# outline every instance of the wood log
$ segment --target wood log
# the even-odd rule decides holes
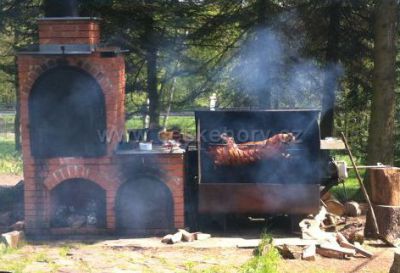
[[[398,249],[397,248],[394,252],[394,259],[391,267],[389,273],[400,273],[400,250]]]
[[[5,233],[1,235],[2,240],[5,242],[8,247],[13,248],[17,248],[20,246],[24,239],[24,233],[21,231],[14,231],[6,233]]]
[[[206,240],[210,238],[211,238],[211,234],[204,233],[200,232],[196,232],[194,233],[195,239],[196,240]]]
[[[273,246],[286,245],[307,246],[314,245],[318,244],[318,241],[316,240],[309,239],[291,238],[276,238],[272,240],[272,244]]]
[[[172,242],[172,236],[174,235],[170,234],[165,235],[162,239],[161,242],[167,244],[171,244]]]
[[[375,205],[374,209],[381,237],[389,243],[393,245],[393,246],[397,246],[400,242],[400,206],[395,206]],[[365,235],[367,237],[374,238],[375,233],[374,232],[373,221],[370,213],[368,213],[366,218]]]
[[[281,255],[284,259],[300,259],[302,256],[303,252],[303,248],[302,246],[298,246],[290,245],[292,246],[286,245],[279,245],[281,246],[276,246],[276,248]]]
[[[237,248],[256,248],[260,245],[261,241],[261,239],[247,239],[242,241],[237,244]],[[197,238],[197,234],[195,234],[196,236]]]
[[[356,217],[361,215],[361,209],[358,203],[354,201],[349,201],[344,204],[345,211],[345,215],[352,217]]]
[[[340,246],[344,248],[347,248],[355,250],[356,252],[366,257],[371,257],[374,255],[362,248],[360,244],[356,242],[355,244],[351,244],[345,237],[344,235],[339,232],[337,234],[337,240]]]
[[[369,170],[371,190],[371,200],[373,204],[378,205],[396,206],[400,206],[400,168],[373,168]]]
[[[183,236],[182,232],[179,231],[177,232],[176,233],[172,235],[171,239],[171,243],[174,244],[182,241]]]
[[[339,202],[340,201],[333,199],[329,199],[331,200],[326,200],[325,203],[327,207],[327,211],[330,213],[340,216],[344,215],[345,210],[343,204]]]
[[[354,256],[356,252],[355,251],[355,250],[344,248],[337,244],[329,243],[322,243],[317,249],[317,253],[322,256],[330,258],[334,258],[343,259],[347,258],[349,256]]]
[[[183,233],[182,234],[182,240],[186,242],[191,242],[195,240],[195,234],[193,233],[191,233],[183,229],[179,229],[179,232]]]
[[[302,258],[304,260],[310,261],[314,261],[316,257],[316,245],[314,244],[308,246],[303,249]]]

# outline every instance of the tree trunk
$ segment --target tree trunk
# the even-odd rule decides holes
[[[145,23],[145,29],[146,29],[144,41],[144,45],[146,52],[147,78],[147,88],[149,103],[149,113],[150,121],[149,128],[153,129],[155,128],[159,128],[160,118],[160,96],[158,90],[157,65],[158,52],[157,43],[156,32],[154,28],[154,21],[150,14]]]
[[[369,127],[368,152],[367,159],[367,164],[375,164],[379,162],[386,164],[393,164],[394,158],[394,130],[395,108],[395,83],[396,81],[395,70],[397,31],[397,0],[382,0],[377,2],[375,9],[374,36],[374,60],[373,83],[373,93],[371,109],[371,117]]]
[[[157,50],[149,50],[146,55],[147,63],[147,86],[149,102],[149,111],[150,123],[149,128],[159,128],[160,112],[160,100],[157,85],[158,80],[157,79]]]
[[[257,16],[257,24],[259,33],[263,31],[267,28],[267,20],[268,4],[269,0],[257,0],[256,4]],[[264,86],[257,90],[258,106],[264,109],[270,109],[272,105],[271,98],[272,100],[271,91],[268,86]],[[265,58],[267,54],[260,52],[261,59],[259,65],[260,73],[264,72],[266,73],[265,69],[268,61],[261,58]],[[259,40],[265,39],[265,35],[260,35],[256,38]],[[261,44],[267,44],[269,41],[260,41]],[[268,47],[265,47],[264,50],[269,50]]]
[[[336,66],[338,61],[338,51],[340,19],[340,9],[341,1],[332,1],[330,6],[329,23],[327,36],[328,38],[327,42],[326,55],[326,69],[324,83],[324,90],[322,98],[321,134],[322,138],[328,137],[333,135],[334,127],[334,118],[335,96],[336,91],[338,87],[338,74]]]
[[[16,113],[14,123],[14,131],[15,147],[16,151],[21,151],[21,147],[20,128],[20,105],[19,86],[19,82],[17,64],[17,60],[15,57],[15,83],[14,83],[16,95]]]

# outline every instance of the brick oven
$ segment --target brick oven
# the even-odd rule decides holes
[[[99,18],[76,17],[76,10],[58,12],[51,8],[52,1],[48,1],[50,7],[46,11],[46,16],[37,20],[39,27],[39,44],[18,53],[19,98],[21,114],[22,148],[24,167],[25,193],[25,211],[26,231],[27,235],[110,233],[145,233],[164,232],[171,229],[184,227],[184,166],[183,153],[165,153],[161,151],[143,152],[132,150],[123,152],[118,150],[119,143],[125,131],[125,116],[124,109],[125,69],[123,51],[116,47],[103,47],[100,42],[100,22]]]

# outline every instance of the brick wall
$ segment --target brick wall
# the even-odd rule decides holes
[[[100,34],[99,21],[95,19],[73,19],[75,20],[61,18],[51,19],[45,19],[38,20],[39,30],[39,38],[40,44],[44,45],[49,44],[85,44],[94,45],[99,43],[100,39]]]
[[[124,101],[125,79],[125,65],[123,56],[103,57],[100,49],[91,54],[85,55],[53,55],[24,53],[18,55],[19,94],[21,110],[20,122],[21,120],[22,151],[24,164],[25,196],[25,211],[27,234],[47,234],[51,231],[65,233],[78,232],[70,230],[51,230],[50,225],[50,194],[53,189],[68,179],[84,179],[94,182],[106,192],[106,232],[114,232],[116,227],[116,216],[115,207],[118,190],[127,179],[120,171],[121,161],[125,158],[114,154],[119,138],[114,136],[107,145],[107,155],[98,158],[64,157],[44,159],[33,158],[31,151],[30,135],[29,116],[29,98],[32,87],[37,79],[45,72],[61,65],[75,67],[88,73],[97,80],[104,94],[106,111],[106,127],[108,132],[124,132],[125,116]],[[40,44],[97,44],[100,36],[98,21],[94,20],[40,19],[39,24]],[[139,160],[157,168],[161,170],[159,179],[167,185],[172,195],[174,211],[173,221],[176,228],[184,228],[184,202],[183,155],[170,154],[141,155]],[[128,155],[134,157],[139,155]]]

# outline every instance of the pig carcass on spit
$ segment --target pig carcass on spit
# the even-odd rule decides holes
[[[294,142],[295,138],[292,133],[281,133],[261,141],[241,143],[242,144],[236,144],[233,138],[223,134],[221,136],[222,140],[227,144],[212,146],[209,151],[214,159],[214,164],[218,166],[237,166],[250,164],[263,159],[273,158],[279,155],[284,155],[288,144]]]

